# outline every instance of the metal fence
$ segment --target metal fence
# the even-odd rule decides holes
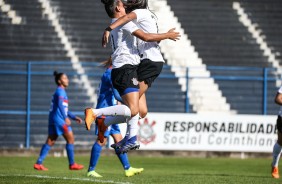
[[[31,115],[48,114],[48,110],[44,111],[31,110],[31,91],[32,85],[31,81],[33,75],[37,75],[41,76],[54,74],[50,71],[32,69],[36,66],[44,65],[59,66],[61,67],[65,65],[69,67],[72,65],[70,62],[16,62],[12,61],[8,62],[0,61],[0,75],[11,76],[18,76],[22,78],[26,78],[26,88],[22,90],[26,90],[26,104],[25,110],[12,109],[0,109],[0,115],[26,115],[26,133],[25,147],[29,149],[30,143],[30,119]],[[275,82],[281,79],[275,73],[275,69],[271,68],[238,67],[209,66],[208,65],[207,70],[211,72],[211,77],[216,81],[254,81],[261,83],[262,89],[262,96],[258,98],[262,98],[261,110],[262,114],[267,115],[269,93],[268,95],[269,88],[268,85],[271,82]],[[179,77],[186,79],[186,91],[185,112],[188,113],[192,111],[189,108],[189,79],[200,78],[209,78],[208,76],[204,77],[200,76],[191,76],[189,72],[191,69],[182,67],[181,70],[183,70],[184,75]],[[102,73],[93,73],[91,72],[79,73],[75,71],[66,73],[70,76],[79,76],[83,75],[90,76],[95,76],[100,77]],[[99,64],[96,63],[82,62],[82,65],[86,67],[89,66],[95,67],[99,67]],[[176,76],[164,73],[159,76],[159,78],[174,78]],[[172,68],[169,66],[164,66],[164,68],[169,70]],[[82,115],[82,112],[74,112],[79,115]],[[273,89],[274,92],[278,89]]]

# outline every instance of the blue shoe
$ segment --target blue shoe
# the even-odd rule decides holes
[[[125,136],[122,140],[118,142],[111,145],[112,148],[117,149],[121,148],[124,144],[124,142],[125,144],[128,139],[128,136]]]
[[[132,137],[125,142],[127,143],[124,143],[121,147],[116,149],[116,152],[119,153],[126,153],[130,150],[134,150],[139,149],[140,145],[137,141],[137,137],[135,136]]]

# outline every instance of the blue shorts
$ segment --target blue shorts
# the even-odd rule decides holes
[[[106,132],[105,130],[104,137],[109,137],[109,135],[117,134],[121,134],[120,129],[118,124],[114,124],[110,126],[109,126],[107,130]],[[98,135],[98,129],[96,124],[95,129],[95,135]]]
[[[60,125],[54,124],[52,124],[48,126],[48,135],[55,135],[59,136],[66,133],[71,132],[72,130],[71,126],[66,124],[66,123],[62,124],[58,124]]]

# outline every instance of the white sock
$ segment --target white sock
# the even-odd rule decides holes
[[[104,119],[104,124],[107,126],[109,126],[113,124],[115,124],[126,123],[129,118],[124,116],[106,116],[105,121]]]
[[[278,167],[279,159],[280,159],[281,151],[282,147],[276,142],[273,148],[273,154],[272,152],[273,159],[272,166],[274,167]]]
[[[114,105],[116,106],[112,106],[98,109],[94,109],[92,108],[93,113],[97,115],[98,116],[103,116],[101,115],[110,116],[120,116],[131,117],[131,110],[125,105]]]
[[[127,126],[126,133],[124,137],[127,137],[128,140],[130,130],[130,126],[128,125],[128,121],[131,119],[128,119],[127,122]]]
[[[138,125],[139,117],[139,113],[133,117],[129,119],[127,126],[128,135],[128,139],[130,139],[132,137],[137,135],[138,131]]]

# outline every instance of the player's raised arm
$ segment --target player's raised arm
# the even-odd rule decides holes
[[[133,12],[131,12],[119,18],[118,19],[118,20],[111,24],[108,28],[108,29],[112,30],[118,27],[119,26],[123,25],[135,19],[137,19],[137,15]]]
[[[179,40],[180,36],[180,34],[179,32],[175,32],[175,28],[171,28],[167,33],[146,33],[140,29],[139,29],[134,32],[133,31],[133,35],[144,41],[149,42],[158,42],[165,39],[170,39],[174,41]]]
[[[102,39],[102,46],[105,47],[109,40],[110,31],[114,29],[119,26],[123,25],[137,18],[136,14],[134,12],[130,12],[130,13],[125,15],[121,17],[116,21],[110,25],[110,26],[106,28],[103,34]]]

